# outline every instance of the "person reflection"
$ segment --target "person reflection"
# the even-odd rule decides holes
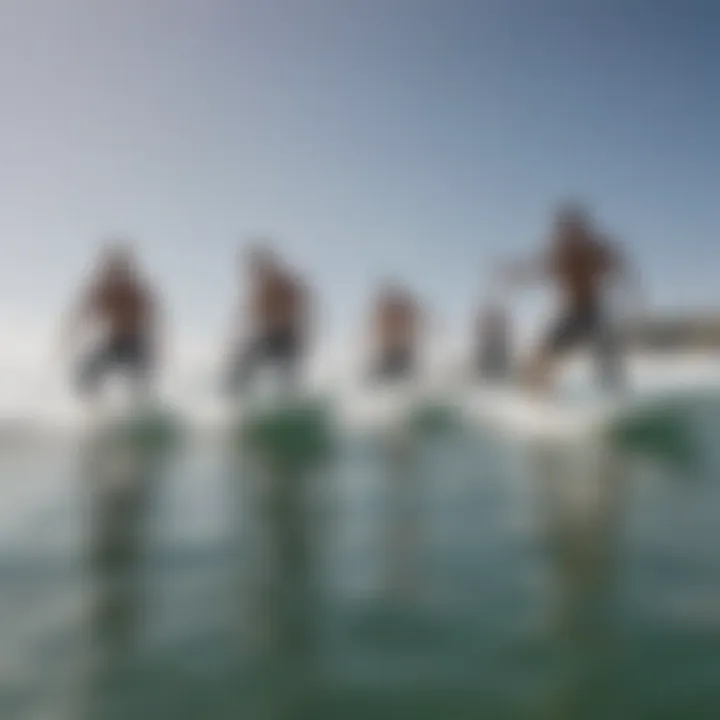
[[[553,603],[551,615],[551,646],[560,659],[560,672],[551,684],[548,700],[541,706],[552,717],[586,717],[607,695],[615,637],[613,617],[614,590],[618,572],[618,557],[624,495],[629,469],[624,458],[604,446],[596,452],[586,452],[584,471],[563,462],[569,460],[555,447],[556,457],[550,459],[551,449],[546,449],[540,480],[545,545],[549,566]]]
[[[87,550],[87,561],[91,583],[91,603],[88,618],[89,623],[90,657],[88,703],[89,717],[103,717],[102,710],[113,696],[113,690],[124,669],[130,666],[135,653],[142,623],[143,593],[141,563],[145,548],[151,496],[157,481],[158,467],[157,458],[147,451],[132,447],[127,443],[109,442],[107,437],[93,437],[85,450],[84,467],[89,496],[89,536]]]
[[[315,629],[322,613],[318,588],[317,545],[322,539],[322,522],[315,513],[318,481],[315,469],[297,459],[284,456],[281,437],[274,437],[270,446],[280,443],[280,448],[265,447],[259,448],[246,440],[234,455],[229,479],[240,502],[235,518],[235,550],[237,579],[234,586],[239,595],[241,609],[239,631],[235,636],[244,668],[250,673],[249,696],[257,700],[253,710],[263,718],[286,717],[289,711],[296,712],[314,681],[315,673],[316,640]]]

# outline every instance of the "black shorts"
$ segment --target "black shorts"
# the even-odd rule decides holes
[[[622,389],[625,385],[625,372],[622,345],[611,320],[605,310],[595,307],[589,307],[570,311],[561,316],[555,325],[551,327],[543,349],[552,356],[562,355],[584,344],[588,345],[598,371],[601,385],[607,390],[613,391]]]
[[[257,338],[253,344],[250,350],[257,360],[288,362],[296,360],[300,356],[302,348],[298,333],[291,329],[284,329],[265,333]]]
[[[122,338],[112,338],[97,349],[93,351],[81,362],[77,380],[81,391],[93,391],[107,373],[118,369],[129,375],[136,381],[145,381],[151,369],[151,359],[148,344],[143,337],[124,337]]]
[[[374,366],[371,374],[373,379],[378,380],[399,380],[408,378],[414,374],[416,367],[416,360],[415,355],[412,349],[408,347],[401,347],[403,348],[390,349],[383,351]]]
[[[231,362],[229,371],[223,382],[226,392],[235,393],[247,383],[254,375],[257,369],[264,366],[278,366],[289,377],[295,377],[304,347],[299,334],[293,329],[282,329],[263,333],[251,340],[247,346],[240,348]]]
[[[584,344],[588,344],[603,349],[607,349],[611,342],[611,329],[609,320],[603,310],[594,306],[570,310],[564,313],[551,328],[543,347],[549,354],[556,355],[570,351]]]

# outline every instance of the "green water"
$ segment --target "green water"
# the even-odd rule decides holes
[[[153,463],[124,456],[89,458],[77,448],[47,447],[5,454],[0,467],[4,499],[0,524],[0,718],[19,718],[309,718],[720,718],[720,484],[711,472],[693,478],[635,461],[608,474],[601,501],[570,507],[566,498],[589,477],[539,476],[532,458],[473,434],[457,433],[427,439],[419,446],[390,454],[371,442],[346,442],[328,466],[304,478],[287,471],[270,477],[248,457],[210,446],[187,447]],[[136,490],[97,491],[99,484],[133,478]]]

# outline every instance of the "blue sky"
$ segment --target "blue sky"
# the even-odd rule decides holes
[[[176,334],[216,339],[224,327],[233,295],[233,257],[239,242],[250,233],[265,232],[316,282],[328,336],[344,336],[358,328],[375,277],[388,274],[408,279],[447,323],[462,326],[484,288],[490,259],[533,249],[544,235],[553,202],[569,195],[586,198],[608,230],[627,242],[641,266],[654,302],[720,306],[717,196],[720,185],[720,11],[711,0],[432,0],[5,0],[0,7],[0,159],[0,258],[0,316],[46,329],[67,300],[103,235],[120,231],[135,239],[150,273],[162,284]],[[532,305],[527,298],[516,306],[523,313]]]

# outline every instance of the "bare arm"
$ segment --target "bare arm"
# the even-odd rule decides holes
[[[230,355],[235,353],[243,338],[244,332],[247,327],[250,316],[248,304],[244,299],[240,298],[235,303],[233,311],[231,315],[230,326],[227,335],[227,350]]]
[[[95,288],[84,288],[76,300],[71,306],[61,323],[59,344],[63,350],[68,349],[76,340],[81,329],[84,324],[93,314],[95,309],[97,294]]]
[[[363,336],[363,341],[366,347],[374,351],[378,343],[380,320],[381,313],[377,301],[374,301],[364,321]]]
[[[623,301],[634,315],[641,311],[645,304],[644,291],[638,267],[632,260],[615,245],[610,250],[609,263],[612,280],[621,291]]]
[[[416,320],[417,338],[419,342],[427,341],[434,332],[440,334],[445,330],[445,326],[439,316],[429,310],[420,306],[420,304],[416,302],[414,306],[414,311]]]
[[[153,354],[157,363],[159,363],[168,344],[168,331],[165,313],[159,296],[155,293],[148,291],[146,296],[145,325],[146,337],[148,337],[152,347]]]
[[[500,275],[504,283],[515,286],[533,284],[541,281],[547,278],[551,271],[552,267],[552,261],[548,254],[544,253],[523,261],[519,261],[508,264],[501,269]]]
[[[315,299],[309,287],[304,283],[299,285],[300,304],[299,330],[304,343],[309,344],[313,341],[316,328],[317,317]]]

